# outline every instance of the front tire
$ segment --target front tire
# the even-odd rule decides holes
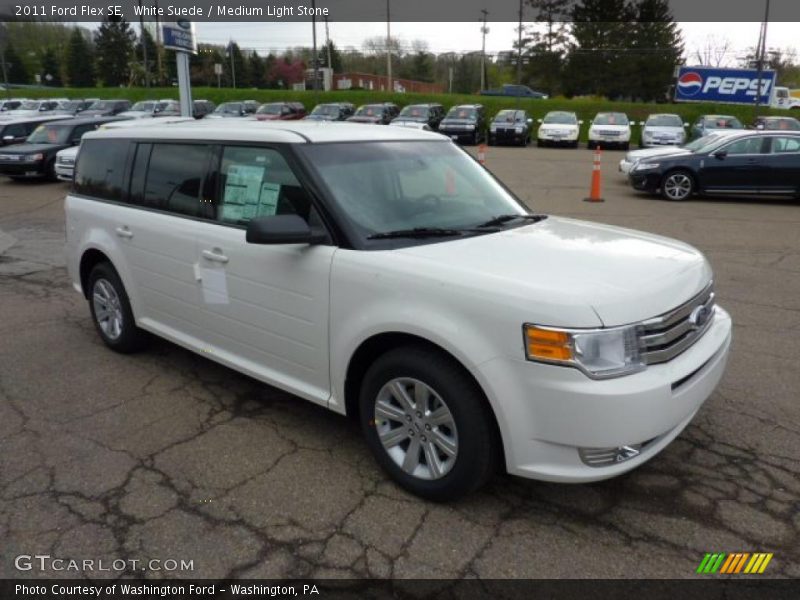
[[[689,199],[693,194],[695,190],[695,184],[693,176],[688,171],[682,170],[677,170],[669,173],[664,177],[661,183],[661,193],[664,198],[671,201],[684,201]]]
[[[93,268],[88,279],[89,305],[94,324],[100,336],[106,345],[113,350],[122,353],[132,353],[142,349],[147,343],[147,334],[136,326],[135,321],[127,294],[121,281],[116,271],[109,262],[101,262]]]
[[[489,480],[496,468],[499,447],[490,411],[481,391],[456,362],[445,354],[425,347],[412,345],[395,349],[378,358],[367,371],[360,391],[360,419],[367,443],[380,466],[402,487],[412,493],[434,501],[449,501],[474,491]]]

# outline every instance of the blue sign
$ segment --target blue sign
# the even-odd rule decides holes
[[[675,101],[680,102],[705,102],[754,104],[759,86],[759,75],[756,69],[738,69],[703,67],[680,67],[675,90]],[[776,77],[775,71],[765,71],[761,72],[761,84],[760,103],[769,104]]]
[[[180,20],[173,22],[164,22],[162,27],[164,47],[170,49],[180,52],[185,52],[193,54],[197,54],[197,48],[193,23],[186,20]]]

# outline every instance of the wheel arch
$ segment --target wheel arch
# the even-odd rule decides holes
[[[97,265],[103,262],[108,262],[116,270],[112,261],[106,253],[96,248],[88,248],[81,256],[79,267],[79,274],[81,287],[84,297],[88,299],[89,295],[88,286],[88,278],[93,268]]]
[[[344,388],[346,416],[357,421],[359,414],[359,393],[363,379],[370,365],[381,356],[392,349],[408,345],[415,345],[427,348],[445,355],[457,365],[469,380],[480,392],[491,419],[491,425],[497,440],[497,446],[500,453],[500,464],[505,465],[505,456],[504,441],[496,413],[485,390],[478,380],[459,358],[442,346],[430,340],[418,335],[399,331],[389,331],[375,334],[361,342],[351,356],[347,366]]]

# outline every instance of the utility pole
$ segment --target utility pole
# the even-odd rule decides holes
[[[316,19],[315,0],[312,0],[312,44],[313,48],[312,50],[313,72],[313,90],[316,92],[319,88],[319,65],[318,67],[319,59],[317,50],[316,31]]]
[[[325,26],[326,47],[327,55],[327,65],[328,69],[332,69],[332,62],[330,42],[329,34],[328,21],[328,15],[324,16]]]
[[[523,0],[519,0],[519,9],[518,32],[518,45],[517,68],[517,85],[521,85],[521,77],[522,55],[522,33],[523,11]]]
[[[4,46],[0,46],[0,61],[2,64],[2,70],[4,85],[6,93],[7,99],[11,97],[8,79],[7,68],[7,64],[5,58],[5,51]]]
[[[485,90],[485,39],[488,32],[487,23],[488,12],[485,8],[480,11],[483,15],[482,25],[481,29],[482,35],[481,67],[480,82],[480,89],[481,91]]]
[[[754,111],[754,116],[758,117],[759,107],[761,102],[763,69],[766,46],[767,29],[768,25],[770,8],[770,0],[766,0],[765,13],[764,21],[762,22],[761,27],[759,41],[759,46],[757,49],[758,86],[756,95]]]
[[[146,41],[143,15],[140,12],[140,35],[143,53],[144,68],[145,76],[145,86],[149,91],[150,85],[150,75]],[[142,8],[142,0],[138,0],[139,7]]]
[[[391,34],[390,29],[390,0],[387,0],[386,4],[387,14],[387,85],[389,93],[393,91],[392,66]]]

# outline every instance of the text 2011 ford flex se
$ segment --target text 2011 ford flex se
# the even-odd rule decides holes
[[[731,319],[715,302],[711,268],[700,252],[678,241],[614,227],[533,214],[481,166],[445,137],[419,130],[305,122],[265,124],[205,122],[102,131],[85,135],[66,206],[69,271],[75,287],[85,295],[100,337],[114,350],[127,353],[141,348],[148,331],[262,381],[360,421],[369,446],[381,466],[403,487],[428,499],[449,499],[475,490],[500,466],[518,476],[561,482],[584,482],[617,476],[654,457],[684,429],[721,379],[731,341]]]

